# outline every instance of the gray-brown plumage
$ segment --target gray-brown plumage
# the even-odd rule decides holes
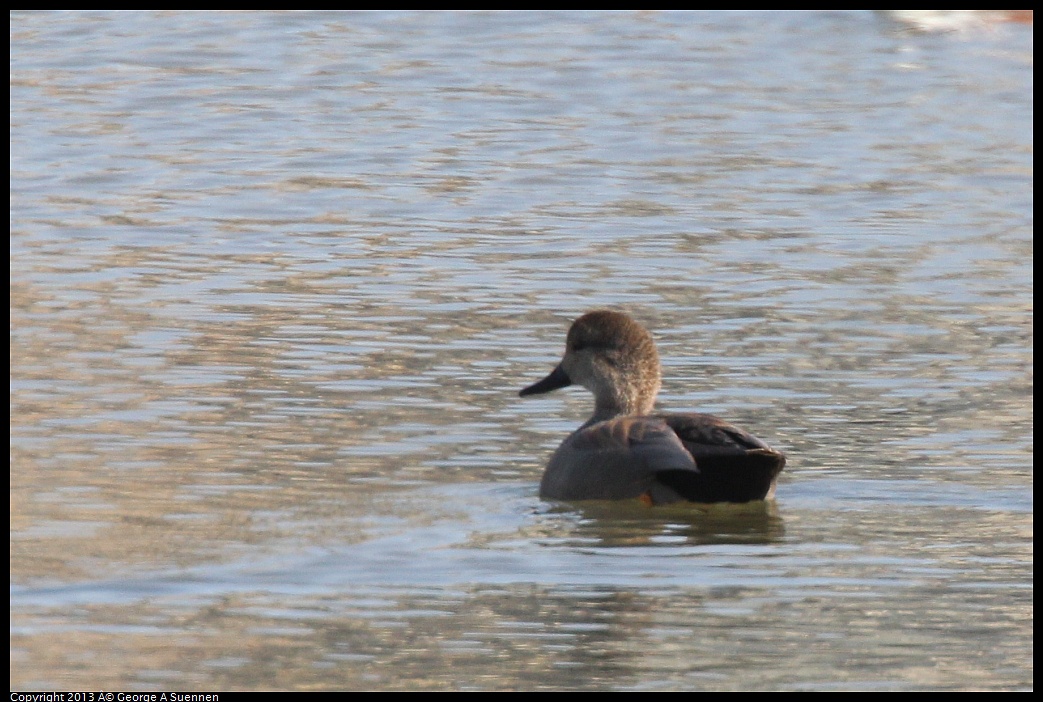
[[[541,482],[540,493],[543,498],[566,500],[615,499],[639,498],[657,504],[685,501],[700,502],[746,502],[773,498],[776,481],[786,462],[783,454],[743,430],[711,415],[692,413],[652,414],[652,408],[661,383],[659,356],[649,331],[623,313],[603,310],[585,314],[574,322],[567,335],[565,354],[558,366],[544,379],[520,391],[521,397],[544,393],[576,383],[595,394],[595,410],[591,418],[564,441],[551,458]]]

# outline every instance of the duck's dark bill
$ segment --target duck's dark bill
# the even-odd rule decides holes
[[[559,364],[546,378],[520,391],[519,395],[523,397],[530,395],[546,393],[561,388],[571,385],[572,381]]]

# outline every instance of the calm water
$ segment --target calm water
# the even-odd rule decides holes
[[[1027,690],[1033,688],[1032,460],[1033,27],[989,22],[930,32],[878,13],[54,13],[11,14],[11,543],[11,689],[802,690]],[[521,401],[515,392],[550,371],[571,318],[600,305],[629,310],[654,330],[664,361],[663,407],[718,412],[790,454],[773,505],[709,508],[540,502],[536,485],[549,452],[592,408],[582,389]]]

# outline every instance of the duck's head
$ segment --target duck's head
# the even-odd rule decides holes
[[[637,322],[625,314],[613,311],[601,310],[585,314],[573,323],[567,335],[565,354],[557,367],[544,379],[520,391],[520,396],[540,394],[573,384],[581,385],[594,393],[596,405],[594,418],[599,420],[622,414],[644,415],[650,412],[661,383],[659,358],[652,335]]]

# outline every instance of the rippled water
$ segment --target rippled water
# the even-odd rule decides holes
[[[870,12],[748,13],[224,13],[72,12],[11,14],[11,689],[853,689],[1032,689],[1032,25],[981,21],[938,33]],[[560,353],[569,320],[601,305],[628,310],[654,330],[664,361],[663,407],[721,413],[790,455],[772,505],[658,508],[544,503],[535,489],[548,453],[592,408],[582,389],[521,401],[516,390],[546,374]]]

